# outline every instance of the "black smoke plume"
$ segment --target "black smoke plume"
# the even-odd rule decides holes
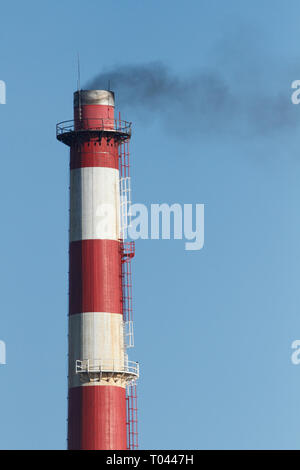
[[[300,108],[292,104],[290,97],[291,93],[290,82],[286,81],[284,90],[269,93],[267,81],[264,89],[256,89],[255,82],[251,83],[251,78],[242,88],[236,79],[226,79],[224,74],[216,70],[203,70],[184,77],[180,77],[164,64],[158,61],[146,64],[132,65],[120,65],[100,73],[86,84],[86,89],[105,89],[109,86],[116,94],[117,106],[132,114],[136,112],[149,120],[154,118],[162,120],[166,127],[178,135],[186,136],[187,133],[212,133],[235,132],[241,134],[265,134],[296,126],[300,121]]]

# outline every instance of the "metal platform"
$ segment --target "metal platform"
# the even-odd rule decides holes
[[[103,375],[112,377],[117,376],[121,377],[125,379],[127,383],[131,383],[137,380],[139,376],[139,363],[133,361],[125,360],[123,366],[119,362],[115,363],[112,361],[104,361],[100,359],[86,359],[82,360],[76,360],[75,369],[77,374],[86,374],[94,379],[97,375],[100,381]]]
[[[61,122],[56,125],[56,136],[58,140],[70,146],[79,140],[84,141],[88,139],[98,139],[100,142],[102,138],[106,138],[108,141],[112,139],[117,142],[123,142],[130,138],[131,134],[131,123],[126,121],[100,118],[90,118],[86,119],[81,119],[79,127],[75,120],[70,120]]]

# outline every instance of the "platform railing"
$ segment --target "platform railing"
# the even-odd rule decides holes
[[[139,363],[133,361],[125,360],[123,364],[119,361],[110,361],[98,359],[84,359],[82,360],[76,360],[75,368],[76,374],[89,373],[109,373],[125,375],[129,375],[138,378],[139,374]]]
[[[123,121],[118,119],[98,118],[84,118],[79,121],[70,120],[61,122],[56,125],[56,133],[57,137],[64,134],[79,131],[112,131],[130,135],[131,131],[131,122]]]

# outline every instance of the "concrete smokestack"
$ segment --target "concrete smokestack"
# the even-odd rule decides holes
[[[127,328],[125,291],[127,282],[124,273],[123,265],[130,257],[126,251],[120,224],[120,167],[122,160],[122,148],[127,145],[130,138],[130,124],[114,119],[114,93],[106,90],[82,90],[74,92],[74,121],[57,124],[57,139],[70,146],[70,218],[69,273],[69,382],[68,409],[68,449],[84,449],[123,450],[129,448],[128,439],[130,435],[129,397],[125,394],[138,377],[138,364],[128,360],[125,337]]]

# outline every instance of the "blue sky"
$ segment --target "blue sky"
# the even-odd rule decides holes
[[[199,252],[184,251],[184,240],[140,240],[136,242],[136,257],[133,263],[135,332],[136,347],[130,357],[141,363],[141,378],[139,384],[139,427],[141,449],[300,449],[299,404],[300,368],[291,364],[291,342],[300,338],[300,246],[299,184],[300,176],[299,140],[300,106],[289,110],[291,81],[300,79],[299,34],[299,2],[226,0],[194,1],[89,1],[40,2],[30,0],[26,2],[11,1],[1,5],[0,52],[0,78],[7,84],[7,104],[0,106],[1,177],[0,200],[2,226],[0,275],[1,295],[0,338],[7,343],[7,364],[0,367],[0,449],[63,449],[66,445],[67,378],[68,174],[68,149],[55,140],[55,123],[72,117],[72,94],[76,86],[76,53],[80,53],[82,82],[88,81],[103,69],[121,65],[162,61],[180,79],[204,69],[216,71],[247,111],[255,103],[257,126],[243,113],[232,120],[223,115],[216,124],[212,119],[205,130],[188,130],[189,108],[177,117],[183,124],[183,132],[172,132],[163,117],[165,109],[159,108],[152,114],[121,109],[124,119],[133,121],[132,154],[133,201],[148,205],[152,203],[205,203],[205,247]],[[271,102],[280,95],[287,118],[273,126]],[[199,122],[206,118],[199,105]]]

